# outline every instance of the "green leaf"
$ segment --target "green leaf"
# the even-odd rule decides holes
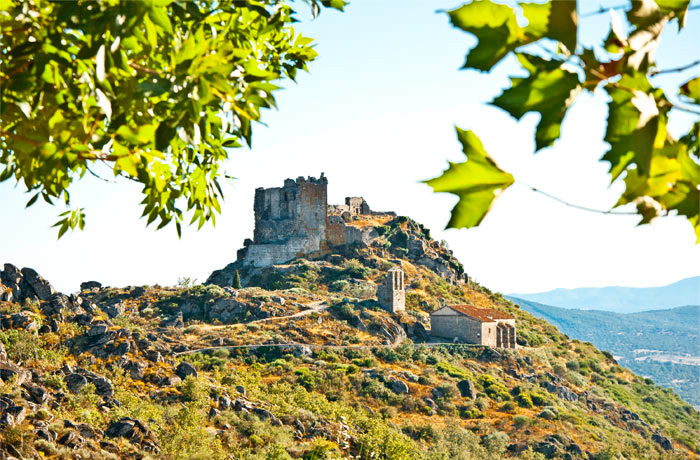
[[[478,0],[448,12],[452,25],[475,35],[478,41],[477,46],[469,52],[463,68],[473,68],[484,71],[488,71],[512,50],[546,37],[563,43],[570,52],[575,51],[577,40],[577,18],[575,1],[552,1],[542,4],[520,4],[528,21],[527,27],[519,27],[514,10],[506,5],[495,4],[487,0]]]
[[[612,146],[602,159],[611,163],[610,171],[613,181],[632,164],[636,164],[640,174],[648,176],[652,154],[655,146],[662,147],[665,139],[665,120],[661,120],[661,115],[656,98],[645,74],[638,73],[634,75],[624,75],[619,82],[608,86],[607,90],[612,100],[609,104],[608,125],[604,140]],[[657,145],[660,138],[662,145]]]
[[[487,0],[478,0],[448,12],[452,25],[476,36],[478,40],[478,45],[469,52],[464,68],[473,68],[487,72],[509,52],[520,45],[521,28],[519,26],[514,12],[509,6],[494,4]]]
[[[321,0],[321,3],[326,7],[332,8],[336,9],[340,11],[344,11],[344,7],[348,3],[343,0]]]
[[[148,11],[148,16],[152,21],[156,25],[162,28],[167,34],[171,35],[173,32],[172,26],[169,18],[167,12],[166,8],[162,7],[155,7],[155,6]]]
[[[452,193],[459,196],[459,201],[452,211],[452,215],[447,228],[469,228],[479,225],[489,210],[496,196],[515,182],[512,175],[500,169],[488,155],[478,137],[471,131],[467,131],[456,128],[458,139],[462,145],[467,161],[463,163],[450,163],[449,168],[440,176],[424,182],[433,188],[433,192],[443,192]]]
[[[700,104],[700,77],[695,78],[687,82],[680,87],[680,93],[684,96],[688,98],[695,104]]]
[[[581,89],[577,74],[563,68],[559,61],[547,61],[539,57],[518,53],[517,58],[531,74],[528,78],[512,78],[512,87],[506,90],[491,103],[505,110],[514,117],[519,119],[525,114],[532,111],[540,113],[541,119],[535,132],[536,150],[552,145],[559,136],[561,124],[566,112]]]
[[[40,195],[40,193],[37,193],[28,201],[25,207],[26,208],[27,208],[33,205],[37,200]]]
[[[557,0],[539,4],[529,3],[524,3],[520,4],[523,10],[523,14],[527,18],[529,23],[525,30],[529,36],[538,38],[545,37],[558,41],[565,45],[569,52],[574,53],[577,43],[577,32],[578,18],[576,8],[576,1],[555,1]]]

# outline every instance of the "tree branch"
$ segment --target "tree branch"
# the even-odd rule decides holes
[[[117,183],[117,181],[106,179],[100,176],[96,173],[90,169],[90,167],[86,165],[86,168],[88,172],[98,179],[109,183]]]
[[[28,143],[32,145],[37,146],[41,145],[41,143],[34,140],[21,135],[14,134],[1,129],[0,130],[0,135],[4,135],[15,139],[24,142]]]
[[[610,10],[626,10],[630,7],[629,3],[624,5],[620,5],[612,6],[605,8],[601,6],[596,10],[585,13],[579,15],[580,18],[584,18],[606,13]],[[700,9],[700,4],[696,5],[689,5],[687,9],[688,11],[693,10]]]
[[[650,75],[653,76],[660,74],[676,72],[680,72],[691,68],[695,66],[700,65],[700,59],[680,67],[667,69],[655,70],[650,72]]]
[[[520,183],[534,192],[539,193],[551,199],[570,207],[577,209],[601,214],[612,215],[637,215],[637,212],[631,212],[606,210],[602,210],[596,209],[574,204],[566,201],[562,199],[543,191],[535,187],[525,184]]]
[[[146,67],[144,67],[132,61],[133,62],[129,62],[129,66],[136,70],[141,71],[148,74],[160,76],[160,72],[157,71]]]

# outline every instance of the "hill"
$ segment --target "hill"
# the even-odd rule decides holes
[[[430,238],[430,231],[408,218],[387,216],[369,221],[353,220],[353,225],[376,227],[373,242],[267,267],[239,269],[243,288],[209,285],[102,287],[97,282],[85,283],[78,294],[57,294],[36,271],[5,265],[0,292],[0,379],[0,458],[163,459],[383,459],[387,460],[556,459],[700,459],[698,412],[672,392],[618,365],[611,355],[579,340],[571,340],[552,326],[482,286],[454,277],[460,266],[447,249]],[[465,344],[438,344],[425,341],[430,312],[444,304],[469,304],[498,310],[516,317],[518,349],[496,349]],[[406,274],[406,313],[394,315],[378,307],[375,291],[389,268],[400,266]]]
[[[535,316],[541,318],[554,325],[570,337],[591,342],[598,348],[610,351],[621,365],[627,367],[665,387],[673,388],[681,397],[696,407],[700,405],[700,306],[687,306],[664,310],[657,310],[626,314],[592,310],[563,309],[507,296],[510,300]]]
[[[617,287],[558,289],[542,293],[526,294],[508,294],[512,297],[542,304],[565,308],[589,310],[600,310],[624,313],[670,308],[686,305],[700,305],[700,275],[678,281],[667,286],[643,288]]]

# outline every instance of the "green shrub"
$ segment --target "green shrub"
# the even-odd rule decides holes
[[[537,406],[543,406],[547,403],[549,399],[547,395],[539,390],[535,390],[530,393],[530,396],[533,404]]]
[[[528,417],[524,415],[515,415],[513,418],[513,422],[515,429],[519,429],[523,428],[527,426],[531,423],[531,419]]]
[[[559,415],[558,411],[555,407],[551,406],[546,406],[538,415],[538,417],[548,420],[553,420],[557,419]]]
[[[511,413],[515,411],[516,407],[515,403],[512,401],[507,401],[501,406],[501,410],[505,412],[511,412]]]
[[[507,401],[511,399],[510,395],[507,388],[501,383],[495,383],[488,386],[485,390],[486,394],[493,399],[499,401]]]
[[[303,367],[294,371],[294,373],[297,377],[297,383],[301,385],[305,388],[310,391],[315,387],[317,382],[316,377],[316,373],[311,372],[307,367]]]
[[[515,400],[519,406],[525,408],[529,408],[533,407],[533,401],[530,394],[526,392],[522,392],[516,396]]]
[[[470,373],[463,369],[459,368],[452,364],[448,362],[444,361],[437,362],[436,369],[439,371],[445,373],[450,376],[460,379],[466,379],[471,377]]]
[[[462,408],[460,411],[460,417],[464,418],[465,419],[479,419],[484,418],[484,413],[479,410],[476,408]]]
[[[178,387],[178,389],[182,395],[185,401],[193,402],[203,404],[208,400],[208,392],[206,388],[197,378],[192,375],[188,375]]]
[[[507,434],[499,431],[497,431],[487,435],[483,437],[482,442],[486,448],[490,453],[495,454],[504,453],[507,446],[510,440]]]

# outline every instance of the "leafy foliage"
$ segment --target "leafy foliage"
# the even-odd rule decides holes
[[[609,95],[607,132],[604,139],[611,146],[601,160],[609,162],[612,180],[624,180],[626,189],[615,206],[634,204],[643,224],[673,212],[686,217],[693,226],[700,243],[700,173],[698,141],[700,122],[696,122],[687,135],[675,140],[667,131],[668,113],[675,108],[700,115],[700,78],[694,78],[679,87],[677,94],[669,99],[655,83],[654,78],[657,74],[690,69],[700,65],[700,60],[677,69],[658,70],[655,64],[655,54],[661,33],[670,21],[675,20],[683,27],[690,2],[660,0],[634,1],[626,15],[627,23],[613,10],[609,36],[600,47],[588,48],[576,43],[580,27],[576,2],[517,3],[528,25],[521,26],[513,8],[486,0],[477,0],[448,12],[452,25],[475,36],[479,42],[468,54],[464,67],[488,72],[512,51],[529,77],[511,78],[512,85],[491,102],[518,119],[532,111],[541,115],[535,134],[536,151],[551,146],[560,137],[560,126],[568,110],[581,92],[602,89]],[[461,228],[477,226],[489,210],[495,190],[502,191],[514,182],[511,176],[495,167],[477,168],[469,154],[463,135],[459,136],[469,160],[459,165],[452,164],[440,177],[427,181],[438,192],[451,192],[460,197],[447,227]],[[511,178],[494,187],[493,174]],[[470,134],[469,146],[481,145],[475,135]],[[480,157],[487,157],[482,147]]]
[[[450,168],[439,177],[425,182],[436,192],[450,192],[458,195],[460,200],[453,210],[448,227],[474,226],[478,225],[487,213],[497,193],[510,186],[513,182],[513,176],[501,170],[485,151],[480,141],[474,133],[456,128],[458,137],[463,146],[463,151],[467,158],[467,162],[458,164],[450,163]]]
[[[117,0],[54,2],[46,0],[0,1],[0,83],[2,98],[0,113],[0,181],[12,179],[23,184],[32,195],[28,207],[40,197],[52,204],[57,198],[70,205],[70,186],[89,172],[98,176],[99,168],[142,185],[143,211],[149,225],[158,219],[158,229],[174,221],[179,235],[188,211],[193,224],[215,223],[215,213],[220,213],[222,164],[227,157],[226,149],[252,143],[252,123],[261,120],[261,110],[275,106],[273,92],[279,88],[275,82],[285,78],[294,79],[297,72],[317,57],[310,40],[292,29],[295,12],[287,0],[225,0],[217,2],[177,2],[166,0],[121,2]],[[84,213],[79,210],[60,215],[59,238],[70,228],[84,228]],[[322,0],[321,5],[343,10],[343,0]],[[321,10],[317,0],[308,0],[315,15]]]

